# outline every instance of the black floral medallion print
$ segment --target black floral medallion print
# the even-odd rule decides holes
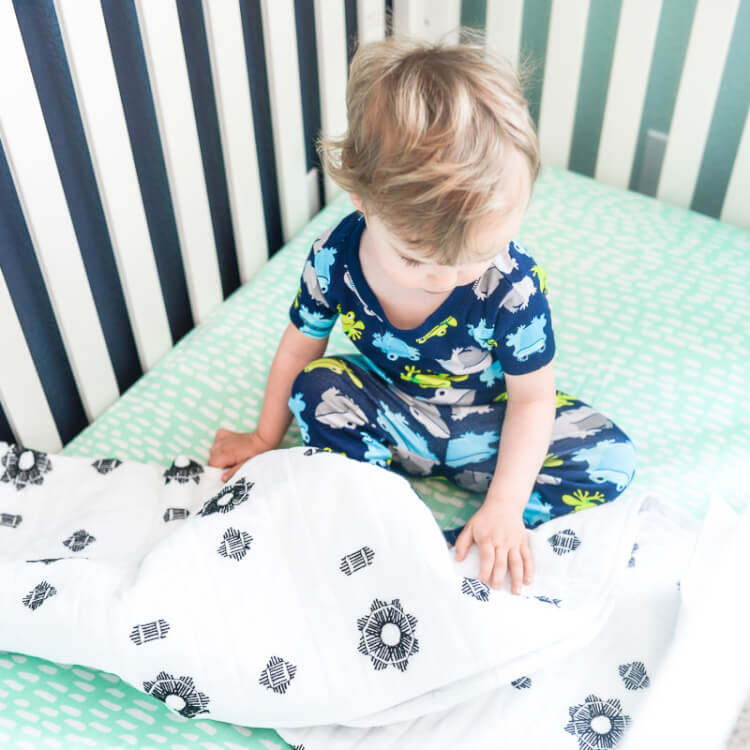
[[[322,448],[313,447],[307,448],[304,452],[303,456],[311,456],[320,453],[329,452]]]
[[[105,475],[109,473],[120,466],[123,462],[118,459],[114,458],[103,458],[95,461],[90,465],[97,470],[100,474]]]
[[[624,683],[626,688],[630,690],[634,690],[647,688],[650,684],[650,680],[647,674],[645,666],[642,662],[637,661],[618,666],[618,672]]]
[[[80,529],[72,534],[69,538],[63,541],[63,544],[71,550],[76,552],[81,550],[97,539],[84,530]]]
[[[262,671],[259,679],[259,683],[268,689],[272,690],[278,694],[285,694],[296,673],[296,666],[285,660],[277,656],[272,656],[265,667]]]
[[[167,707],[174,712],[180,714],[186,718],[192,718],[198,714],[210,713],[206,707],[210,701],[209,697],[197,690],[192,677],[184,676],[177,678],[162,670],[153,681],[143,681],[143,688],[147,693],[164,702]]]
[[[36,585],[33,590],[23,597],[22,602],[25,606],[29,607],[31,610],[35,610],[43,604],[48,599],[57,594],[57,589],[45,581],[43,581]]]
[[[527,676],[523,676],[511,682],[511,685],[515,688],[520,690],[523,689],[527,689],[531,688],[532,684],[532,679]]]
[[[249,533],[229,527],[225,532],[222,541],[217,550],[220,555],[231,558],[237,561],[242,560],[250,549],[253,539]]]
[[[19,445],[12,444],[1,460],[4,471],[0,477],[0,481],[14,484],[19,491],[30,485],[42,485],[44,480],[44,474],[52,470],[52,464],[47,453],[36,451],[32,449],[27,449]]]
[[[390,665],[403,672],[407,669],[409,658],[419,651],[418,642],[415,636],[416,618],[410,614],[404,612],[399,599],[393,599],[390,604],[375,598],[371,604],[370,614],[357,619],[357,626],[361,634],[358,648],[359,652],[370,657],[373,667],[377,670],[384,670]]]
[[[374,551],[368,546],[364,546],[352,553],[348,554],[341,558],[339,569],[349,577],[355,572],[371,565],[374,558]]]
[[[129,636],[131,640],[134,644],[138,645],[166,638],[167,634],[170,629],[169,624],[163,619],[143,624],[135,625]]]
[[[565,529],[551,536],[548,541],[556,554],[561,556],[575,550],[579,547],[581,542],[572,529]]]
[[[248,499],[250,492],[254,485],[254,482],[245,480],[245,478],[240,478],[239,480],[230,485],[225,485],[220,492],[206,502],[201,509],[196,515],[204,517],[218,512],[222,513],[226,513],[232,510]]]
[[[483,602],[487,602],[490,597],[490,586],[476,579],[464,576],[461,589],[463,593]]]
[[[163,521],[167,522],[175,520],[183,520],[187,518],[190,514],[189,510],[185,508],[177,508],[173,507],[166,510],[163,516]]]
[[[46,565],[62,560],[71,559],[75,559],[79,560],[84,559],[90,559],[86,557],[72,556],[65,556],[67,557],[49,558],[27,560],[24,562],[29,563],[42,563]]]
[[[181,455],[175,458],[172,464],[168,469],[164,471],[165,484],[175,481],[181,484],[189,483],[191,479],[197,484],[199,484],[204,468],[201,464]]]
[[[17,514],[0,513],[0,526],[3,526],[13,528],[17,528],[22,521],[22,516]]]
[[[631,567],[635,567],[636,563],[635,556],[634,558],[635,553],[639,548],[639,547],[638,543],[634,543],[631,553],[631,556],[628,563],[628,567],[633,568]]]
[[[564,729],[577,738],[580,750],[600,750],[614,748],[622,738],[627,727],[631,721],[630,717],[622,713],[621,705],[618,699],[603,700],[592,694],[587,696],[584,703],[569,708],[570,720]]]

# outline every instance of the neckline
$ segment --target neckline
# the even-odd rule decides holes
[[[444,318],[446,308],[455,309],[454,305],[455,299],[463,294],[474,282],[455,287],[447,297],[418,326],[410,328],[400,328],[392,323],[384,311],[377,297],[366,280],[363,273],[360,260],[360,250],[361,240],[366,224],[365,218],[355,211],[358,216],[350,245],[349,259],[349,269],[352,274],[357,290],[365,300],[368,305],[382,318],[384,325],[396,332],[407,335],[416,334],[433,327],[435,318]]]

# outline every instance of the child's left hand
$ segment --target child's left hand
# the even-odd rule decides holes
[[[512,593],[520,594],[521,583],[527,584],[531,583],[533,569],[527,531],[522,520],[523,510],[498,500],[487,498],[481,507],[469,520],[455,541],[456,560],[462,561],[475,541],[480,553],[480,567],[479,580],[495,589],[502,585],[507,569],[510,573]]]

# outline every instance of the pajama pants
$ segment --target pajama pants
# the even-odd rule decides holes
[[[417,476],[438,476],[452,479],[459,487],[480,492],[487,490],[495,468],[501,428],[506,408],[506,401],[480,405],[435,404],[414,398],[385,381],[363,355],[347,355],[317,359],[302,370],[293,383],[289,405],[299,426],[304,442],[313,447],[341,452],[350,457]],[[523,513],[524,526],[532,528],[552,518],[613,500],[631,483],[635,468],[635,451],[627,435],[608,418],[580,400],[558,391],[554,426],[549,448]],[[452,545],[462,527],[442,532]]]

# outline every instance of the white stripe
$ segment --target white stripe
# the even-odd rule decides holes
[[[203,0],[203,5],[222,144],[241,282],[246,284],[268,259],[267,237],[254,132],[254,125],[239,2],[223,0]]]
[[[539,119],[539,137],[542,163],[567,169],[573,132],[590,0],[554,0],[552,5]]]
[[[596,179],[624,188],[628,186],[634,158],[662,4],[661,0],[623,0],[620,17],[595,172]]]
[[[385,36],[385,4],[380,0],[357,0],[357,16],[358,38],[359,44],[364,44],[368,42],[383,39]]]
[[[180,244],[193,316],[200,323],[223,299],[219,270],[200,149],[178,16],[174,0],[151,2],[135,1],[153,95]]]
[[[487,3],[486,20],[486,46],[490,52],[504,57],[510,61],[514,68],[518,69],[520,62],[520,55],[523,12],[523,0],[491,0]]]
[[[12,75],[0,75],[0,127],[13,178],[67,354],[88,419],[92,420],[118,398],[119,392],[75,234],[20,32],[11,3],[0,3],[0,70],[13,71]]]
[[[63,446],[18,319],[3,275],[0,269],[0,350],[3,354],[3,364],[0,368],[0,399],[13,431],[16,442],[30,448],[57,453]]]
[[[718,92],[738,7],[739,0],[726,0],[717,3],[713,0],[699,0],[694,19],[663,162],[657,194],[658,198],[686,207],[691,203]]]
[[[345,132],[347,127],[346,99],[347,67],[347,47],[345,15],[343,0],[334,3],[329,0],[315,0],[314,6],[321,114],[321,130],[324,135],[342,136]],[[325,174],[325,203],[330,203],[342,190]]]
[[[458,28],[460,24],[460,13],[461,9],[459,0],[394,0],[393,28],[394,34],[401,34],[429,41],[437,41],[440,37],[446,44],[456,44],[458,40]]]
[[[308,208],[306,156],[305,148],[294,10],[292,0],[262,0],[261,5],[265,52],[268,77],[274,147],[279,187],[283,241],[287,243],[310,219]]]
[[[720,219],[726,222],[731,223],[743,228],[750,229],[750,116],[747,116],[742,135],[735,159],[723,204]]]
[[[79,105],[87,142],[91,151],[93,167],[114,252],[115,259],[137,347],[141,369],[147,372],[172,346],[172,340],[129,140],[101,6],[97,0],[54,0]]]

